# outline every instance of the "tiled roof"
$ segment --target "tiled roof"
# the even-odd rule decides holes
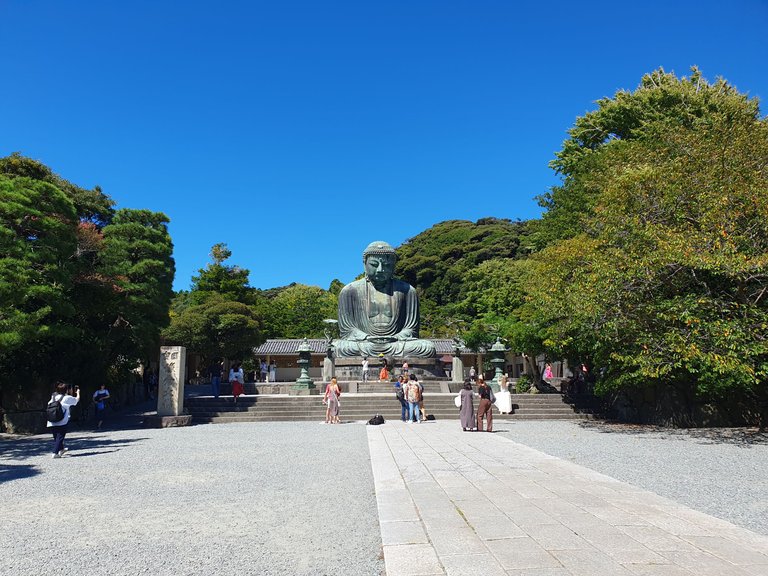
[[[254,350],[254,354],[259,355],[293,355],[297,354],[297,350],[303,341],[303,339],[269,339]],[[327,349],[327,339],[307,339],[308,345],[313,354],[325,354]]]
[[[294,355],[304,339],[269,339],[254,350],[254,354],[258,356],[269,355]],[[454,343],[452,339],[429,339],[435,344],[437,355],[452,354]],[[306,339],[309,347],[313,354],[325,354],[327,349],[327,339]],[[466,348],[462,348],[462,353],[468,354],[473,352]]]

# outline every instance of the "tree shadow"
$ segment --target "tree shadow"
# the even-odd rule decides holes
[[[581,428],[603,433],[655,437],[680,440],[693,439],[699,444],[708,445],[730,445],[747,448],[757,445],[768,445],[768,432],[762,432],[755,428],[670,428],[653,425],[632,424],[594,421],[583,421],[578,423]]]
[[[0,483],[32,477],[41,473],[39,469],[32,465],[13,465],[2,463],[0,463]]]
[[[52,438],[46,434],[32,437],[15,438],[0,438],[0,466],[6,465],[5,461],[11,460],[16,461],[22,461],[43,456],[50,456],[52,449]],[[148,438],[114,439],[99,435],[83,437],[67,437],[65,443],[70,452],[65,457],[69,458],[77,455],[97,455],[117,451],[121,448],[147,439]]]

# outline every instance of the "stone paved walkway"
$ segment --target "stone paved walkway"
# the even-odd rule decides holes
[[[387,576],[445,575],[522,576],[693,576],[768,576],[768,538],[575,464],[532,449],[508,439],[504,433],[463,433],[456,422],[431,422],[418,425],[391,421],[383,426],[367,427]]]

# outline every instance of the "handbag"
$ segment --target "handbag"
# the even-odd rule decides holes
[[[459,393],[456,397],[455,395],[454,402],[456,407],[459,408],[461,407],[461,396]]]

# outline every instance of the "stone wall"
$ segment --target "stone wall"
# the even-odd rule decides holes
[[[670,385],[625,390],[617,394],[611,401],[606,403],[606,417],[623,422],[676,427],[709,427],[756,426],[760,424],[760,414],[762,409],[765,418],[766,406],[755,398],[747,395],[735,393],[721,399],[710,399],[699,396],[691,386]]]

